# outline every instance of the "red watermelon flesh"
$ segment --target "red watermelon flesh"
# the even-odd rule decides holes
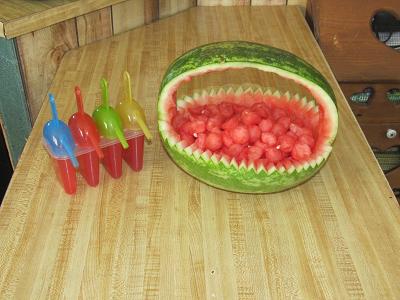
[[[267,169],[273,167],[279,168],[283,167],[287,169],[314,158],[323,151],[321,145],[319,137],[324,135],[324,127],[320,123],[322,110],[298,98],[288,99],[273,95],[244,93],[240,95],[234,94],[219,94],[207,97],[207,101],[194,99],[183,106],[168,109],[171,129],[179,139],[184,142],[186,146],[191,146],[202,151],[208,151],[215,155],[223,155],[230,160],[235,159],[237,163],[252,163],[256,166],[262,165]]]

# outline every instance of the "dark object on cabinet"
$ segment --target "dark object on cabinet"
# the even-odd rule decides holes
[[[13,172],[8,152],[3,134],[3,132],[0,126],[0,171],[1,169],[0,176],[0,203],[1,205],[2,200],[7,188]]]

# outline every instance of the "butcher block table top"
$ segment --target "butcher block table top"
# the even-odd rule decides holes
[[[144,169],[137,174],[124,166],[122,179],[114,180],[101,169],[100,187],[90,188],[79,178],[77,195],[71,197],[65,194],[53,175],[51,163],[41,143],[41,128],[50,117],[49,104],[43,106],[14,175],[0,211],[0,299],[66,298],[71,299],[154,299],[345,299],[349,298],[394,299],[400,296],[400,209],[378,165],[299,9],[295,7],[198,7],[147,26],[68,52],[63,59],[50,90],[56,97],[60,117],[65,120],[76,110],[73,89],[77,83],[83,91],[86,110],[90,112],[100,103],[99,81],[103,76],[109,79],[111,101],[114,105],[122,95],[121,80],[125,68],[131,73],[134,95],[144,106],[155,141],[146,147]],[[158,90],[164,72],[173,59],[188,50],[202,44],[220,40],[247,40],[268,44],[291,51],[310,62],[326,76],[333,87],[337,98],[340,117],[339,131],[331,156],[321,172],[305,184],[284,192],[266,195],[248,195],[227,192],[210,187],[192,178],[175,165],[165,152],[157,135],[156,106]]]

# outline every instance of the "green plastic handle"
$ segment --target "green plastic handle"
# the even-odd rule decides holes
[[[123,131],[118,128],[116,128],[115,133],[121,144],[124,149],[127,149],[129,146],[125,137]]]
[[[107,107],[108,109],[109,105],[109,94],[108,85],[107,81],[103,78],[101,80],[102,98],[103,102],[103,106]]]

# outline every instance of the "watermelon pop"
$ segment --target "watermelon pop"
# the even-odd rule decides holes
[[[143,168],[144,138],[143,133],[148,140],[152,140],[152,135],[147,125],[144,112],[142,108],[132,97],[130,74],[126,70],[124,73],[124,97],[120,103],[116,106],[116,110],[121,118],[125,129],[138,130],[144,132],[128,140],[129,148],[123,151],[123,158],[134,171],[139,171]]]
[[[95,124],[91,117],[83,111],[84,110],[81,91],[79,87],[75,87],[75,93],[78,111],[70,117],[68,124],[69,127],[77,145],[82,148],[94,149],[78,156],[78,160],[80,165],[80,170],[84,178],[85,178],[89,185],[96,186],[99,181],[99,158],[102,159],[104,155],[99,145],[100,141],[100,136]]]
[[[76,190],[76,172],[74,168],[78,168],[79,164],[74,152],[76,147],[69,128],[65,123],[58,119],[58,115],[53,94],[49,94],[49,100],[51,107],[52,115],[52,119],[45,124],[43,130],[43,136],[53,159],[56,165],[56,171],[60,181],[63,185],[66,192],[70,194],[74,193]],[[70,159],[65,159],[66,156]]]
[[[103,163],[106,169],[112,177],[119,178],[122,174],[122,147],[125,149],[129,147],[123,132],[122,122],[118,114],[109,104],[109,99],[108,84],[106,80],[102,78],[101,82],[102,96],[102,104],[96,108],[92,115],[98,129],[103,137],[110,139],[119,139],[120,143],[110,145],[104,148],[103,149],[104,156]]]

